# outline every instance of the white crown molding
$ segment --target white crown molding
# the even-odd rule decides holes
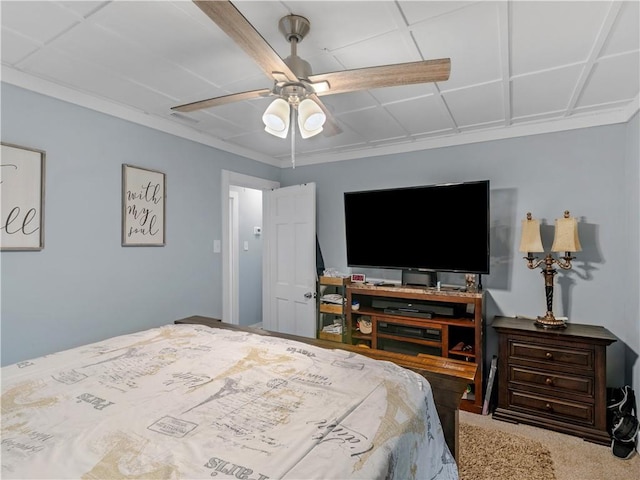
[[[614,112],[579,114],[558,120],[532,121],[498,128],[494,127],[442,136],[383,146],[370,146],[366,148],[341,152],[296,155],[296,165],[301,166],[418,151],[460,145],[535,135],[628,122],[640,110],[640,99],[638,95],[628,107]],[[185,126],[103,99],[76,91],[67,87],[35,77],[10,67],[2,65],[0,81],[13,85],[154,129],[250,159],[281,168],[291,168],[291,159],[279,159],[237,146],[195,131]]]
[[[111,101],[82,93],[72,89],[25,73],[10,67],[3,65],[0,80],[9,84],[93,110],[173,135],[247,158],[278,167],[280,162],[275,158],[219,140],[205,134],[197,132],[192,129],[129,107],[123,106]]]
[[[633,107],[621,111],[576,116],[557,120],[547,120],[543,122],[533,122],[497,128],[491,128],[478,131],[461,132],[454,135],[418,140],[408,143],[377,147],[373,146],[366,149],[339,153],[311,155],[307,156],[300,154],[296,156],[296,165],[301,166],[379,156],[410,152],[468,144],[565,131],[593,127],[625,123],[638,111],[638,106]],[[290,162],[282,160],[280,166],[284,168],[291,167]]]
[[[630,121],[633,117],[639,110],[640,112],[640,94],[634,98],[634,99],[628,106],[625,110],[627,117],[627,121]]]

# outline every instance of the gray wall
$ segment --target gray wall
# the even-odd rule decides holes
[[[628,289],[625,317],[629,320],[627,330],[620,335],[628,344],[637,346],[628,351],[626,366],[626,372],[627,378],[633,378],[634,390],[640,390],[640,363],[637,358],[640,353],[640,123],[639,119],[640,115],[637,113],[627,126],[627,157],[625,165],[625,204],[627,208],[625,217],[628,224],[628,233],[624,234],[628,241]]]
[[[567,209],[578,218],[583,251],[579,252],[572,270],[559,272],[556,278],[554,314],[568,316],[570,322],[605,326],[621,339],[608,349],[609,383],[615,385],[637,378],[637,355],[640,350],[638,334],[638,240],[630,237],[630,229],[638,235],[638,163],[636,119],[630,125],[615,125],[481,143],[290,169],[282,173],[282,186],[315,181],[318,194],[318,235],[326,266],[348,272],[344,239],[343,191],[487,179],[491,180],[491,274],[482,278],[486,293],[486,318],[489,325],[495,315],[539,315],[545,312],[544,283],[539,270],[529,270],[518,250],[521,221],[529,210],[536,217],[551,225]],[[497,342],[493,329],[487,327],[487,358],[497,351]],[[388,228],[394,219],[381,217],[380,225],[372,225],[368,235],[375,235],[376,228]],[[550,249],[552,234],[545,227],[542,242]],[[452,216],[458,206],[425,206],[421,208],[451,208]],[[624,171],[635,171],[634,179],[627,179]],[[635,207],[629,210],[630,195],[635,197]],[[391,272],[385,276],[399,278],[399,272]],[[385,272],[364,272],[377,277]]]
[[[221,239],[221,169],[274,180],[279,179],[279,169],[2,83],[2,141],[46,151],[45,249],[38,252],[1,252],[1,357],[3,365],[113,336],[171,322],[182,317],[198,314],[220,317],[222,313],[221,254],[213,254],[213,239]],[[121,167],[124,163],[162,171],[167,175],[166,247],[121,247]]]

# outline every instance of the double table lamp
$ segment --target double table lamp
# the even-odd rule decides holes
[[[562,319],[556,319],[553,313],[553,303],[554,277],[557,273],[554,263],[564,270],[572,269],[572,262],[576,257],[571,256],[571,252],[582,251],[578,235],[577,219],[573,218],[567,209],[563,218],[555,219],[555,227],[554,238],[551,252],[565,252],[564,257],[554,258],[550,252],[542,260],[535,257],[532,253],[544,253],[540,232],[540,224],[538,220],[532,218],[531,212],[527,212],[527,218],[522,221],[522,232],[519,252],[527,252],[526,260],[529,269],[534,269],[542,265],[542,273],[544,277],[547,310],[545,315],[537,317],[535,324],[545,328],[565,328],[567,323]]]

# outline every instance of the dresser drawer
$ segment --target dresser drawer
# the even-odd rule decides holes
[[[509,366],[509,380],[521,384],[552,389],[552,392],[557,393],[562,392],[572,394],[579,394],[585,396],[593,397],[594,393],[594,379],[589,376],[585,376],[562,374],[541,370],[535,370],[517,366]]]
[[[594,421],[594,408],[592,404],[575,402],[535,395],[526,392],[514,391],[510,391],[509,395],[510,397],[509,401],[511,408],[524,410],[534,414],[557,419],[562,421],[577,422],[593,425]]]
[[[531,360],[561,367],[567,367],[570,372],[572,368],[579,367],[591,370],[594,366],[594,354],[592,349],[569,348],[562,346],[522,341],[515,339],[510,339],[509,344],[509,352],[510,362],[516,359]]]

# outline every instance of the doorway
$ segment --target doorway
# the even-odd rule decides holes
[[[243,188],[262,191],[279,188],[280,183],[278,182],[250,176],[230,171],[223,170],[221,190],[222,198],[222,264],[223,276],[222,280],[223,308],[222,320],[227,323],[240,324],[240,287],[242,280],[243,271],[240,267],[240,255],[251,250],[244,250],[245,245],[238,232],[240,227],[243,223],[242,210],[239,205],[240,199],[238,193],[238,188]],[[251,214],[257,227],[261,226],[255,219],[257,214],[261,220],[262,211]],[[262,276],[258,274],[258,279],[251,277],[252,282],[258,281],[261,293]],[[244,247],[239,249],[241,241]]]

